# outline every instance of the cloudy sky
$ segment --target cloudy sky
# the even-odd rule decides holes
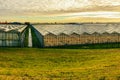
[[[120,21],[119,19],[120,17],[120,0],[0,0],[0,17],[1,21],[18,21],[25,22],[23,21],[38,22],[84,22],[89,21],[87,22],[96,21]]]

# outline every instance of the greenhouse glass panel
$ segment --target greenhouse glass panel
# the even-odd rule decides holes
[[[37,37],[40,38],[39,41],[40,43],[38,44],[43,44],[43,47],[56,46],[73,45],[90,44],[106,43],[110,43],[110,42],[114,43],[118,42],[116,43],[120,42],[120,24],[118,23],[82,23],[78,24],[49,24],[37,25],[33,25],[36,32]],[[48,34],[54,34],[52,35],[51,36]],[[39,33],[41,34],[38,35],[38,33]],[[50,36],[47,36],[45,35],[49,35]],[[42,39],[43,41],[43,42],[41,41]],[[55,35],[56,37],[53,36]]]
[[[24,44],[24,41],[25,36],[21,36],[26,34],[25,33],[27,29],[27,25],[22,25],[8,24],[0,24],[0,47],[15,47],[13,46],[24,47],[20,45]],[[22,39],[23,41],[21,41]]]

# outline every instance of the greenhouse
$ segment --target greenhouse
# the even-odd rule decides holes
[[[27,27],[27,25],[20,25],[6,24],[0,24],[0,47],[23,47],[24,45],[25,32]]]
[[[98,44],[105,43],[119,43],[120,41],[120,24],[118,23],[83,23],[81,24],[61,24],[45,25],[34,25],[34,28],[40,43],[42,47],[49,47],[56,46],[73,45],[90,44],[96,44],[100,43]]]

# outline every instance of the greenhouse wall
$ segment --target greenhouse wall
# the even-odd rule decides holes
[[[17,33],[12,33],[0,32],[0,45],[1,47],[10,46],[14,46],[12,47],[16,46],[20,46],[19,43],[20,45],[19,41],[19,37]]]
[[[2,25],[4,24],[0,24],[0,47],[24,47],[24,43],[26,28],[27,30],[27,25],[18,25],[6,24]]]
[[[84,35],[80,34],[82,35],[72,35],[74,34],[70,35],[66,35],[64,34],[58,35],[48,34],[44,36],[44,46],[47,47],[57,46],[70,45],[77,45],[86,44],[90,44],[105,43],[116,43],[120,42],[120,34],[108,34],[110,35],[102,34],[98,34],[100,35],[96,34],[98,35],[92,34],[88,35],[82,34]]]

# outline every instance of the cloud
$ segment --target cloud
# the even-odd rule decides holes
[[[54,20],[58,19],[62,20],[70,18],[83,17],[102,17],[109,18],[107,17],[115,18],[120,17],[120,15],[118,13],[114,13],[110,14],[107,13],[101,14],[103,10],[103,12],[112,11],[108,13],[114,12],[120,12],[120,0],[0,0],[0,16],[3,17],[3,16],[8,17],[5,19],[7,19],[11,17],[12,21],[14,17],[16,20],[17,18],[22,19],[30,19],[32,20],[34,16],[35,21],[36,20],[40,19],[42,20],[40,21],[49,19],[51,20],[55,19]],[[101,11],[101,13],[95,13],[93,12],[98,12]],[[22,17],[20,16],[24,16],[24,18]],[[70,14],[70,15],[68,14],[69,12]],[[73,14],[76,13],[76,15]],[[67,14],[67,18],[66,16]],[[52,15],[52,19],[51,17]],[[84,13],[85,12],[87,13]],[[63,16],[60,16],[61,15]],[[43,17],[40,17],[41,16]]]
[[[85,6],[84,4],[86,3],[86,7],[88,2],[89,4],[89,1],[85,0],[33,0],[35,1],[31,0],[1,0],[0,3],[0,9],[4,9],[17,10],[37,10],[42,12],[43,11],[51,11],[58,10],[56,11],[63,10],[68,10],[74,8],[72,9],[76,8],[80,8]]]
[[[62,11],[72,11],[77,10],[79,11],[81,9],[85,9],[92,8],[96,6],[104,6],[102,7],[107,6],[120,6],[120,0],[0,0],[0,8],[1,10],[5,9],[4,10],[6,9],[7,10],[20,11],[18,10],[23,11],[32,11],[36,12],[34,11],[43,12],[47,12]]]

